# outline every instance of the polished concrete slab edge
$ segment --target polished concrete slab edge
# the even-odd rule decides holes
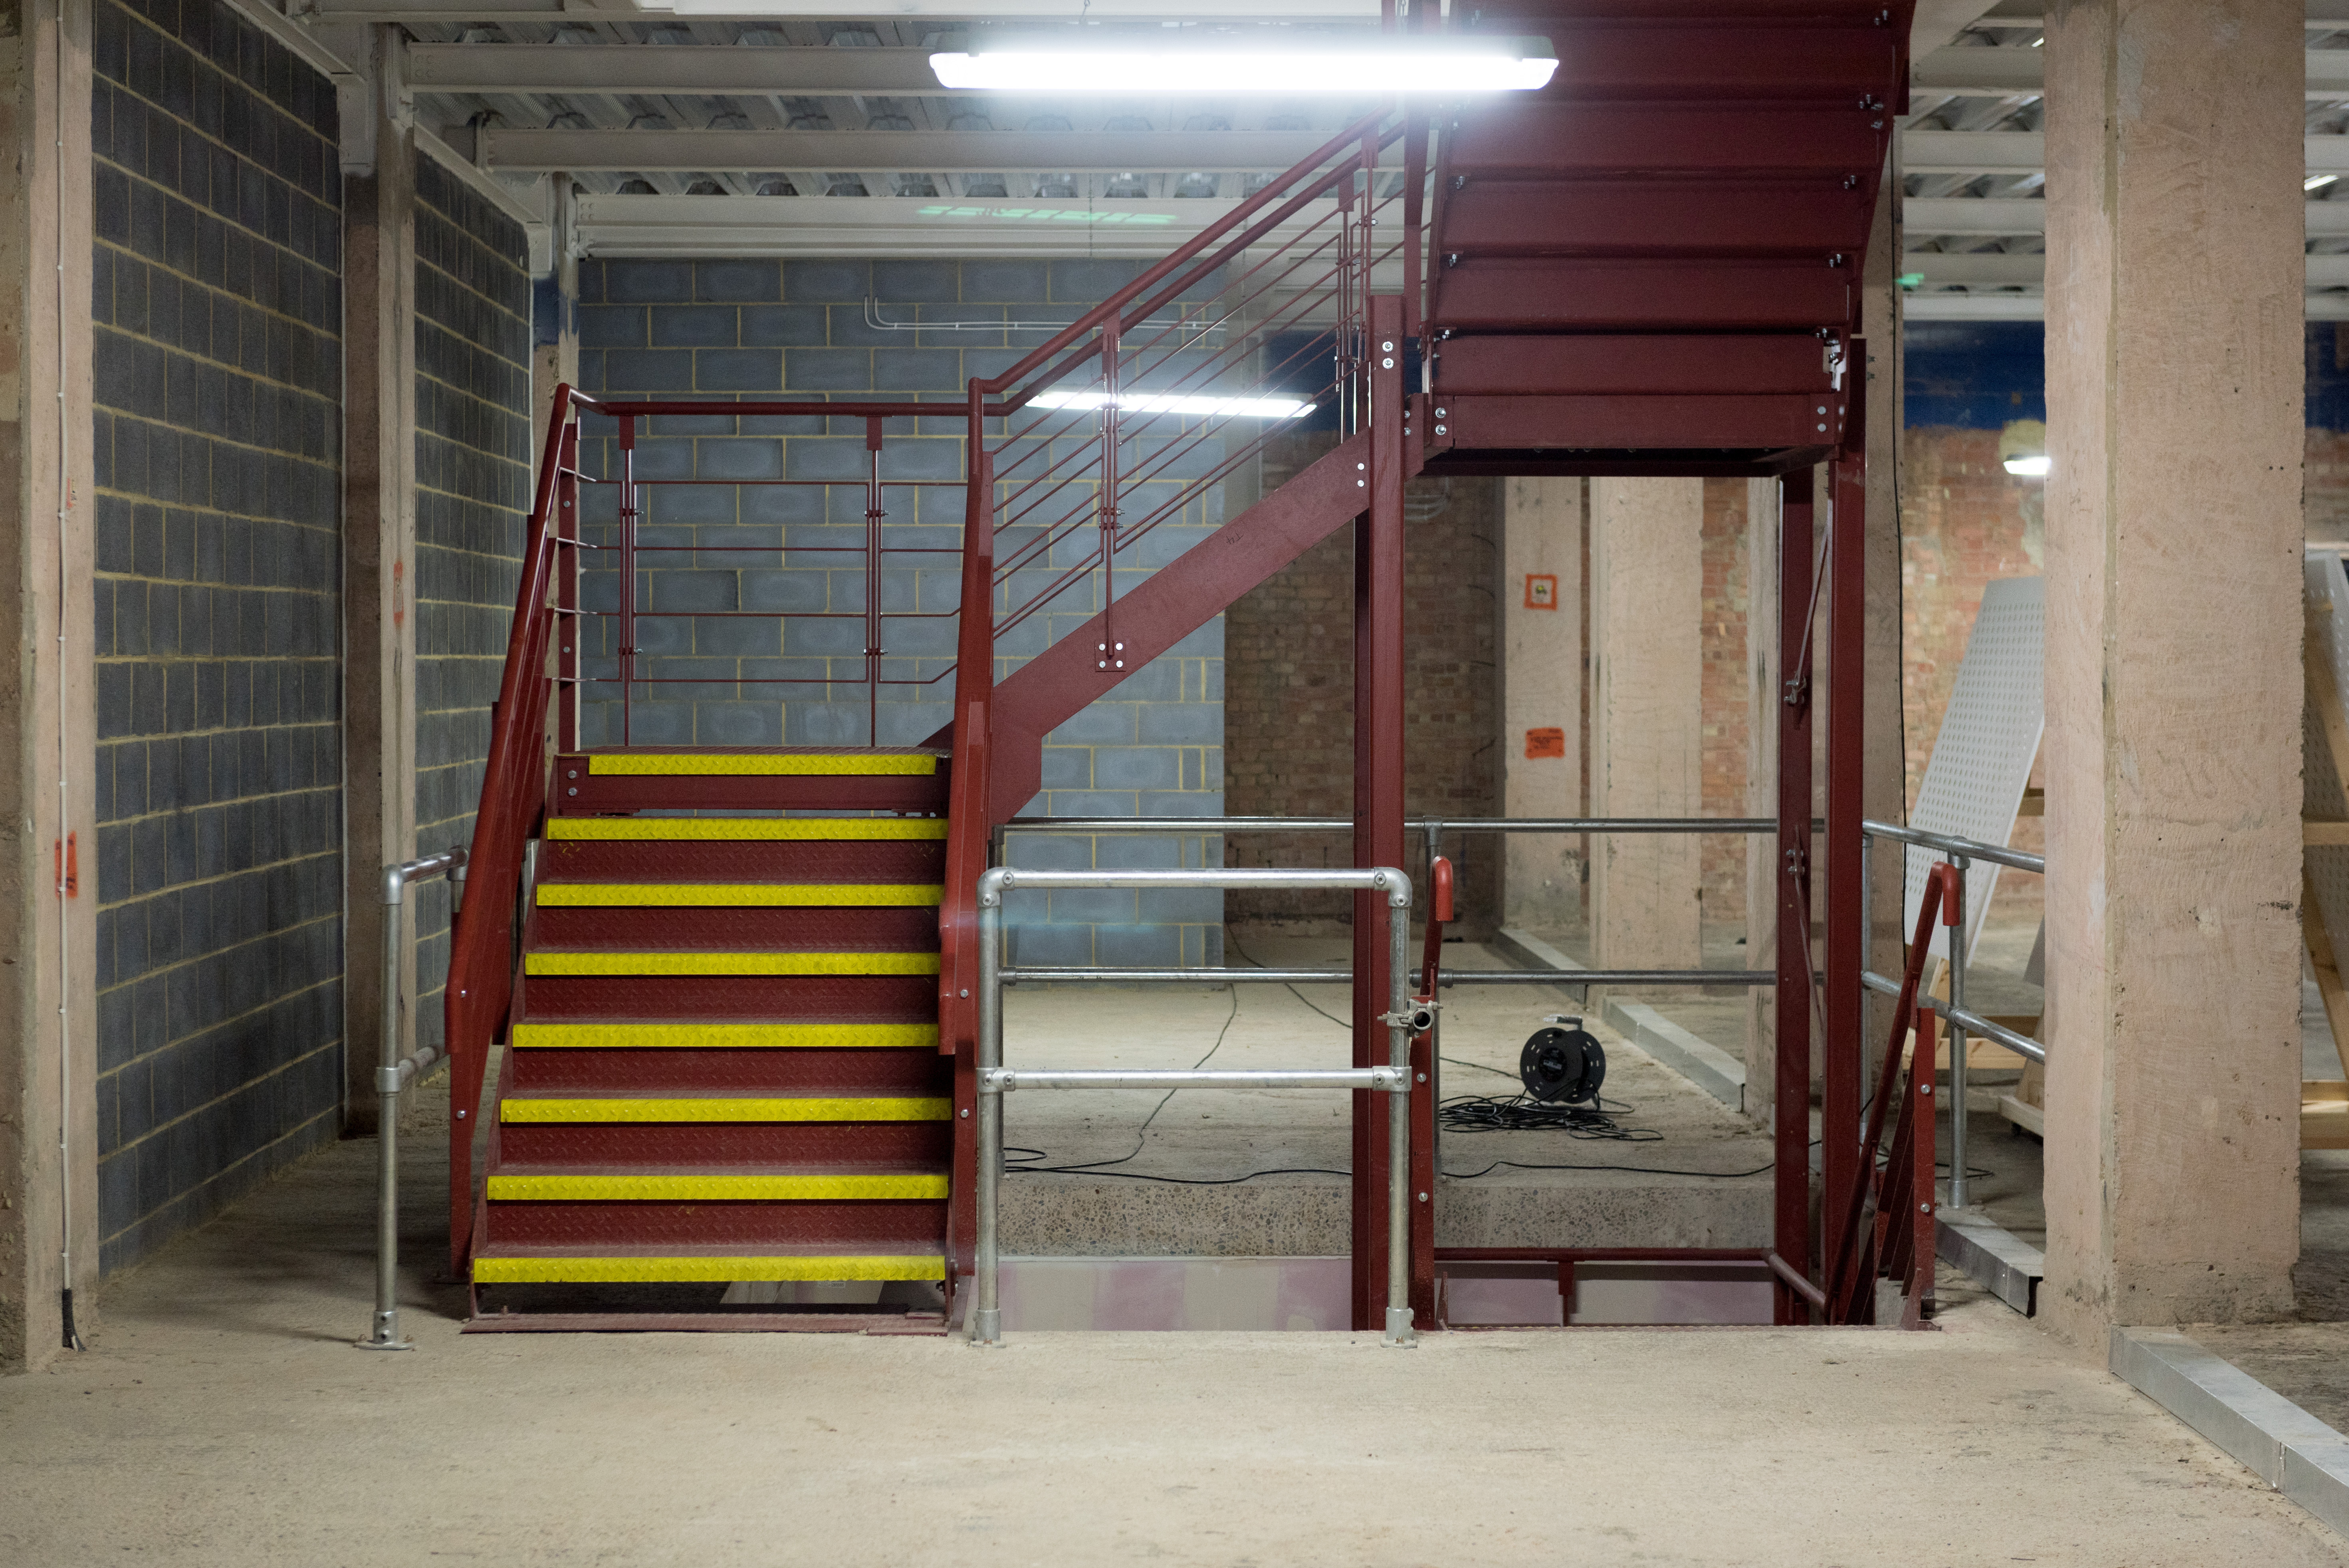
[[[1745,1072],[1742,1063],[1690,1031],[1668,1020],[1651,1006],[1642,1004],[1609,999],[1603,1011],[1606,1021],[1651,1057],[1673,1069],[1730,1109],[1743,1114],[1744,1110]]]
[[[1527,968],[1562,970],[1582,969],[1588,967],[1540,938],[1520,929],[1504,927],[1499,930],[1492,945],[1501,953]]]
[[[2349,1535],[2349,1439],[2183,1334],[2169,1329],[2115,1327],[2111,1332],[2108,1368],[2338,1532]]]
[[[1977,1211],[1943,1208],[1937,1217],[1937,1256],[1965,1273],[2014,1310],[2025,1316],[2035,1315],[2036,1289],[2044,1274],[2044,1252],[2020,1240]]]
[[[1731,1109],[1744,1113],[1745,1076],[1742,1062],[1644,1005],[1610,999],[1604,1004],[1603,1019],[1656,1060],[1667,1066]],[[1531,968],[1568,970],[1587,967],[1540,938],[1520,929],[1504,927],[1492,945],[1514,961]]]

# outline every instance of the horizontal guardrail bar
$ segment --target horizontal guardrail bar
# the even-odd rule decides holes
[[[1636,818],[1453,819],[1413,817],[1404,819],[1405,830],[1454,832],[1767,834],[1777,831],[1776,819]],[[1214,834],[1260,831],[1350,831],[1356,825],[1351,818],[1330,817],[1133,818],[1049,818],[1018,817],[998,826],[1000,833],[1188,832]],[[1814,829],[1824,829],[1824,820],[1815,820]]]
[[[1293,870],[1268,868],[1206,868],[1185,870],[1099,870],[1051,871],[1003,867],[988,873],[1000,891],[1120,888],[1246,889],[1250,888],[1366,890],[1387,892],[1399,907],[1409,907],[1409,882],[1402,872],[1377,868]]]
[[[1462,984],[1651,985],[1775,985],[1778,980],[1775,971],[1725,970],[1563,970],[1473,971],[1443,969],[1442,983],[1446,986]]]
[[[1934,1003],[1935,1011],[1970,1035],[1977,1035],[2044,1065],[2047,1059],[2046,1046],[1997,1024],[1968,1009],[1951,1007],[1942,1003]],[[1868,989],[1896,997],[1899,991],[1899,984],[1879,974],[1870,971],[1862,973],[1862,982]]]
[[[1184,985],[1247,982],[1293,984],[1350,983],[1350,969],[1302,968],[1286,969],[1209,967],[1192,968],[1128,969],[1004,966],[997,973],[1003,983],[1092,983]]]
[[[1947,855],[1983,861],[2038,874],[2045,874],[2045,857],[1979,841],[1868,820],[1860,824],[1865,836],[1891,839]]]
[[[1990,1039],[2043,1065],[2047,1061],[2046,1048],[2043,1044],[1996,1024],[1965,1008],[1945,1008],[1942,1015],[1968,1033]]]
[[[1408,1092],[1408,1072],[1391,1065],[1359,1068],[1333,1069],[1185,1069],[1154,1070],[998,1068],[980,1074],[979,1093],[1004,1093],[1024,1088],[1094,1089],[1122,1088],[1175,1089],[1205,1088],[1370,1089],[1389,1092]]]

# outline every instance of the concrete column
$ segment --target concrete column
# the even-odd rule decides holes
[[[1506,480],[1502,593],[1504,814],[1510,817],[1570,817],[1581,814],[1584,747],[1583,605],[1584,482],[1578,479],[1518,479]],[[1510,834],[1506,839],[1502,923],[1539,932],[1562,931],[1579,923],[1584,908],[1582,840],[1577,835]]]
[[[1865,641],[1868,678],[1864,719],[1862,809],[1866,818],[1904,822],[1907,804],[1903,727],[1903,643],[1900,522],[1903,387],[1901,293],[1897,283],[1902,249],[1899,217],[1901,191],[1895,147],[1879,191],[1865,267],[1861,329],[1866,344],[1867,454]],[[1903,883],[1900,856],[1889,845],[1871,861],[1870,930],[1864,948],[1866,965],[1880,974],[1898,975],[1903,956],[1900,920]],[[1863,1060],[1872,1073],[1889,1027],[1892,1003],[1874,993],[1864,993]]]
[[[1780,481],[1774,478],[1746,480],[1745,568],[1748,585],[1748,775],[1744,814],[1756,819],[1777,816],[1778,724],[1782,698],[1779,671],[1779,560]],[[1758,835],[1746,841],[1746,969],[1770,969],[1775,965],[1779,863],[1775,838]],[[1744,1011],[1745,1110],[1767,1126],[1775,1102],[1775,1007],[1772,990],[1749,988]]]
[[[1591,813],[1602,817],[1692,817],[1701,814],[1702,517],[1703,480],[1695,479],[1597,479],[1591,482]],[[1694,968],[1702,958],[1700,841],[1691,835],[1607,835],[1593,840],[1590,901],[1594,961],[1599,966]]]
[[[411,124],[400,102],[392,29],[378,28],[373,173],[346,176],[345,707],[347,875],[345,1018],[347,1126],[371,1131],[378,1102],[373,1079],[381,1026],[382,867],[414,856],[415,628],[411,614],[415,527],[415,154]]]
[[[545,271],[533,266],[533,351],[531,400],[533,438],[531,450],[533,481],[544,445],[554,387],[559,384],[577,385],[579,336],[577,331],[578,260],[574,237],[574,193],[571,176],[559,172],[548,176],[551,249]]]
[[[94,1326],[98,1247],[95,964],[97,891],[92,512],[90,76],[88,7],[78,0],[26,6],[0,46],[0,803],[11,842],[0,885],[0,1372],[41,1366],[64,1346],[65,1290],[73,1290],[76,1326],[86,1336]]]
[[[2294,0],[2110,0],[2054,7],[2047,39],[2049,482],[2047,488],[2047,1284],[2042,1308],[2061,1333],[2100,1350],[2108,1326],[2261,1318],[2288,1310],[2297,1244],[2302,389],[2302,6]]]

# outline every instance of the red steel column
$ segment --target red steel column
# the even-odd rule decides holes
[[[1848,413],[1841,450],[1834,461],[1826,640],[1829,656],[1826,869],[1822,1157],[1825,1214],[1847,1213],[1860,1174],[1859,1127],[1862,1078],[1863,959],[1861,845],[1866,614],[1866,398],[1864,384],[1847,387]],[[1867,343],[1855,338],[1848,352],[1849,381],[1864,377]],[[1826,1260],[1830,1272],[1842,1262],[1831,1235]]]
[[[1402,431],[1402,301],[1399,295],[1378,295],[1367,300],[1371,450],[1368,470],[1358,476],[1367,509],[1355,526],[1354,865],[1360,867],[1404,865],[1403,788],[1402,500],[1405,458]],[[1353,1096],[1352,1323],[1357,1331],[1382,1327],[1389,1237],[1385,1233],[1388,1094],[1357,1090]],[[1353,1066],[1382,1065],[1390,1058],[1386,1029],[1376,1020],[1388,1007],[1389,961],[1383,896],[1358,892],[1353,909]]]
[[[1798,1273],[1808,1274],[1812,1261],[1808,1161],[1811,1026],[1809,975],[1812,744],[1809,615],[1815,575],[1813,475],[1806,467],[1781,479],[1778,752],[1778,878],[1775,1008],[1775,1247]],[[1783,1325],[1807,1321],[1808,1308],[1790,1289],[1779,1287],[1775,1320]]]

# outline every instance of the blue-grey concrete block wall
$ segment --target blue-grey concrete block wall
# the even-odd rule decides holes
[[[647,552],[637,573],[637,686],[631,690],[628,734],[636,745],[915,745],[949,721],[964,503],[963,403],[968,377],[997,374],[1134,275],[1143,263],[1083,261],[675,260],[588,262],[581,266],[581,386],[590,393],[726,400],[873,396],[939,403],[938,418],[891,422],[884,449],[883,682],[874,726],[864,660],[865,449],[862,420],[732,417],[657,419],[638,433],[635,467],[640,480],[802,480],[794,485],[647,485],[639,545],[698,547],[704,554]],[[1222,810],[1220,617],[1052,734],[1043,755],[1043,789],[1026,812],[1051,816],[1215,816]],[[1021,901],[1011,914],[1020,962],[1131,964],[1221,963],[1220,902],[1212,894],[1173,899],[1126,892]],[[1119,561],[1119,595],[1225,521],[1219,487],[1182,500],[1183,482],[1213,470],[1215,447],[1191,450],[1126,500],[1128,517],[1172,500],[1180,508]],[[1021,834],[1013,839],[1013,863],[1059,866],[1195,865],[1221,852],[1214,838]],[[1099,612],[1097,573],[1001,637],[999,678]],[[1009,605],[1085,560],[1090,532],[1061,542],[1005,589]],[[591,745],[620,739],[616,686],[590,686],[582,724]],[[582,501],[591,542],[616,538],[616,490],[589,485]],[[619,469],[612,421],[589,420],[582,468],[606,477]],[[588,675],[616,680],[615,623],[587,629]],[[607,571],[585,585],[590,609],[616,610],[618,580]],[[663,611],[781,612],[781,623],[758,615],[667,618]],[[998,542],[1004,561],[1031,534],[1014,525]]]
[[[490,708],[500,681],[516,592],[533,476],[530,345],[532,294],[526,237],[522,228],[429,157],[416,157],[416,544],[414,557],[417,713],[415,806],[419,853],[470,843],[490,739]],[[435,878],[412,894],[417,949],[416,1038],[438,1046],[445,1036],[442,998],[449,959],[450,884]]]
[[[326,80],[216,0],[176,0],[136,7],[94,0],[93,85],[97,842],[83,862],[97,899],[98,1203],[102,1268],[117,1269],[211,1213],[337,1130],[342,1086],[340,719],[341,201],[336,95]]]

